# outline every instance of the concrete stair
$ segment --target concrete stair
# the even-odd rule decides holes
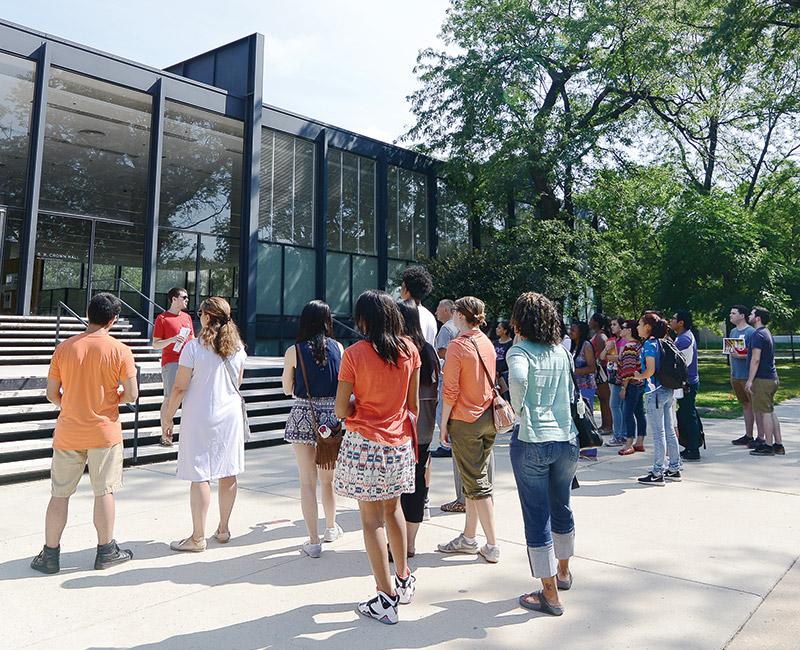
[[[55,343],[55,317],[0,316],[0,484],[11,483],[49,477],[52,437],[59,411],[46,400],[46,373]],[[137,414],[134,404],[121,407],[125,465],[164,461],[176,458],[180,442],[180,410],[176,418],[177,430],[174,447],[160,447],[160,409],[163,397],[160,369],[160,353],[152,351],[147,341],[126,322],[121,322],[110,333],[132,348],[140,371],[140,397]],[[261,447],[283,443],[283,432],[292,401],[283,394],[280,377],[282,369],[280,359],[254,358],[248,360],[241,390],[246,400],[252,440],[246,444],[246,448]],[[61,339],[80,333],[85,327],[76,319],[62,318]]]

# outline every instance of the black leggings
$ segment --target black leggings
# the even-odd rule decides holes
[[[429,444],[418,445],[418,461],[415,467],[415,493],[403,493],[401,496],[401,505],[404,515],[406,521],[410,523],[420,523],[423,521],[425,501],[428,493],[428,489],[425,484],[425,473],[429,455]]]

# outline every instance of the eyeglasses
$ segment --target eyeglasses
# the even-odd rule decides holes
[[[197,312],[198,317],[203,315],[205,312],[204,310],[200,309]]]
[[[188,295],[180,295],[177,297],[183,300],[188,301],[189,297]]]

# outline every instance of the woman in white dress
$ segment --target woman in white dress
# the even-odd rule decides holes
[[[190,496],[193,530],[189,537],[171,543],[171,548],[177,551],[200,552],[206,549],[206,520],[211,498],[210,481],[219,481],[219,501],[220,519],[214,538],[222,544],[230,540],[229,521],[237,493],[237,475],[244,470],[244,421],[238,388],[242,380],[246,353],[227,301],[219,297],[212,297],[203,301],[198,312],[202,328],[197,338],[187,342],[181,353],[175,384],[169,402],[162,407],[162,430],[165,435],[172,433],[174,416],[182,401],[181,427],[177,471],[178,478],[191,481]]]

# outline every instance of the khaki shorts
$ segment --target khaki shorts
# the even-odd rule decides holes
[[[751,400],[750,394],[745,389],[746,380],[731,378],[730,381],[732,387],[735,395],[740,404],[744,405],[748,405]]]
[[[74,494],[88,461],[90,479],[94,494],[99,497],[114,492],[122,486],[123,466],[123,443],[118,443],[108,448],[96,448],[85,450],[68,450],[54,449],[51,468],[51,490],[52,496],[66,498]]]
[[[755,378],[753,382],[751,396],[753,411],[757,413],[772,413],[774,410],[774,397],[777,391],[778,385],[777,380]]]
[[[465,497],[471,499],[489,498],[492,494],[492,484],[488,476],[490,460],[490,456],[496,435],[491,406],[475,421],[470,423],[458,420],[450,420],[448,427],[452,447],[453,457],[461,478]]]

